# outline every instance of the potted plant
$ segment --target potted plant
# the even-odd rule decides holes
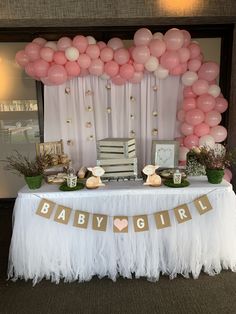
[[[224,169],[231,166],[230,165],[235,161],[236,154],[235,150],[231,152],[227,151],[225,147],[222,145],[217,145],[219,146],[215,148],[203,147],[197,147],[192,149],[191,152],[195,155],[197,160],[201,164],[205,167],[206,173],[208,180],[208,182],[215,184],[219,184],[222,180],[224,175]]]
[[[42,183],[43,175],[44,170],[50,166],[51,166],[52,161],[51,160],[51,156],[48,154],[44,154],[37,156],[32,160],[29,159],[29,157],[23,155],[17,151],[15,151],[15,155],[7,156],[5,160],[2,160],[2,162],[6,163],[5,170],[9,170],[14,172],[19,175],[23,175],[27,184],[30,190],[31,189],[35,189],[40,188]]]

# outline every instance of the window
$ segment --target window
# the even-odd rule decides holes
[[[16,43],[2,42],[0,45],[0,159],[4,159],[7,155],[11,155],[15,149],[16,150],[30,156],[34,157],[35,153],[35,143],[40,141],[39,133],[38,108],[36,93],[36,86],[35,81],[26,74],[15,62],[15,55],[17,51],[25,47],[26,43]],[[4,170],[4,164],[0,163],[0,197],[3,198],[15,197],[18,189],[24,185],[23,178],[15,175]]]

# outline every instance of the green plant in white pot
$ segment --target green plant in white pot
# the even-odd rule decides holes
[[[51,166],[51,156],[47,154],[43,154],[39,156],[37,156],[32,160],[29,159],[29,157],[23,155],[17,151],[15,151],[15,155],[7,156],[5,160],[0,160],[6,164],[5,168],[3,169],[8,170],[20,175],[24,176],[25,180],[27,184],[30,189],[36,189],[41,187],[43,177],[43,173],[45,169]]]

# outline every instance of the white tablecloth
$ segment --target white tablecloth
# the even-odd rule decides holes
[[[94,190],[82,190],[75,192],[61,192],[56,185],[44,185],[36,191],[31,191],[26,187],[19,191],[14,210],[14,225],[9,258],[9,278],[16,278],[32,279],[34,284],[45,277],[57,283],[62,279],[70,282],[75,280],[84,281],[90,280],[93,275],[106,276],[114,280],[120,275],[128,278],[132,278],[132,272],[137,277],[144,276],[153,281],[158,280],[160,273],[168,274],[173,279],[178,273],[188,278],[190,274],[196,279],[202,270],[211,275],[218,273],[223,269],[236,270],[236,197],[230,184],[225,181],[218,185],[209,184],[204,177],[190,178],[191,185],[185,188],[177,189],[162,186],[158,188],[143,186],[143,182],[110,182],[104,187]],[[159,230],[156,228],[154,219],[152,215],[148,216],[149,226],[149,231],[135,233],[131,222],[128,234],[112,232],[112,219],[108,219],[108,226],[106,232],[92,230],[90,218],[88,229],[83,229],[72,227],[72,218],[68,225],[59,224],[50,219],[46,219],[35,214],[37,208],[41,198],[49,199],[58,204],[92,213],[101,213],[109,215],[125,215],[152,214],[159,211],[173,208],[184,203],[188,203],[192,217],[190,221],[180,224],[175,220],[173,211],[170,211],[171,227]],[[214,209],[201,216],[191,202],[206,193]]]

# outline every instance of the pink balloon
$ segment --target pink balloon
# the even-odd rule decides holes
[[[231,181],[233,176],[231,170],[227,168],[224,169],[224,174],[228,176],[229,180],[229,183]]]
[[[35,75],[38,77],[42,78],[47,76],[48,71],[49,67],[49,63],[44,60],[40,59],[39,59],[35,61],[34,60],[34,65]]]
[[[100,55],[100,50],[98,46],[96,45],[98,44],[92,44],[88,46],[86,50],[86,54],[92,59],[97,59]]]
[[[181,124],[180,129],[181,133],[186,136],[189,135],[193,134],[193,126],[185,122]]]
[[[42,49],[41,47],[40,53],[40,57],[44,60],[48,62],[52,62],[53,60],[54,50],[48,47],[43,47]]]
[[[88,40],[85,36],[79,35],[78,35],[74,37],[72,43],[73,46],[78,49],[79,53],[84,53],[86,50],[88,46]]]
[[[128,80],[130,81],[129,82],[133,83],[134,84],[140,83],[143,78],[143,72],[134,72],[134,74],[132,78]]]
[[[135,47],[132,52],[132,56],[135,63],[139,63],[142,64],[147,63],[145,62],[149,59],[150,55],[150,51],[148,47],[144,46],[137,46],[139,47]]]
[[[34,61],[40,58],[40,56],[39,52],[41,48],[42,47],[35,43],[30,43],[26,45],[25,50],[26,55],[28,56],[30,61]]]
[[[182,33],[184,37],[184,42],[183,47],[187,47],[189,44],[191,40],[191,36],[189,32],[185,30],[181,30]]]
[[[192,147],[197,147],[199,143],[199,139],[198,136],[197,136],[193,134],[189,135],[184,138],[184,143],[185,147],[189,148],[190,149],[194,148]]]
[[[227,136],[227,130],[225,129],[226,128],[220,125],[218,125],[213,127],[212,127],[209,134],[214,138],[215,142],[221,142],[225,140]]]
[[[176,76],[181,75],[183,70],[183,69],[181,64],[178,65],[170,70],[170,74]]]
[[[177,52],[175,51],[167,51],[161,56],[160,63],[164,68],[170,70],[174,68],[179,65],[179,57]]]
[[[97,42],[97,44],[100,50],[101,50],[107,46],[105,42],[101,41]]]
[[[89,73],[93,75],[98,76],[103,74],[104,66],[103,60],[102,62],[101,59],[93,59],[91,62],[91,63],[88,70],[89,70]]]
[[[190,58],[193,59],[197,58],[200,55],[201,51],[200,47],[199,45],[195,43],[191,43],[188,47],[190,51]]]
[[[119,71],[119,65],[114,61],[110,61],[106,63],[104,67],[104,69],[105,73],[111,77],[113,77],[117,75]]]
[[[77,62],[75,61],[69,61],[65,64],[65,68],[67,72],[68,76],[78,76],[80,73],[80,68]]]
[[[219,65],[214,62],[205,62],[207,63],[203,63],[198,72],[198,75],[199,79],[204,79],[208,81],[211,81],[217,78],[219,74]]]
[[[130,55],[127,49],[123,48],[119,48],[121,49],[117,49],[114,53],[114,61],[118,63],[116,64],[122,65],[126,63],[128,63],[129,59],[130,59]]]
[[[184,36],[182,32],[180,30],[172,28],[165,33],[164,38],[163,38],[166,44],[167,49],[170,50],[177,50],[181,48],[183,46],[184,42]]]
[[[223,179],[230,183],[232,179],[230,177],[227,173],[224,173]]]
[[[194,126],[199,124],[203,122],[204,120],[204,114],[201,110],[197,109],[193,109],[188,111],[187,111],[185,115],[185,121],[189,124],[193,125]]]
[[[198,136],[199,137],[209,134],[210,128],[208,124],[204,123],[201,123],[197,125],[194,128],[194,134]]]
[[[151,41],[149,45],[150,52],[152,56],[159,57],[166,51],[166,47],[165,42],[159,39],[155,39],[151,40]]]
[[[91,59],[90,58],[87,54],[80,54],[77,61],[81,69],[88,69],[91,63]]]
[[[135,70],[134,72],[134,67],[130,64],[125,64],[120,67],[120,71],[119,73],[121,77],[127,80],[131,79],[133,77]]]
[[[126,80],[119,75],[115,75],[117,76],[112,77],[112,83],[114,83],[116,85],[124,85],[126,81]]]
[[[180,62],[183,63],[187,62],[190,58],[190,52],[188,48],[184,47],[183,47],[178,50],[179,58]]]
[[[179,149],[179,161],[186,161],[187,157],[187,152],[188,154],[189,150],[187,147],[183,146],[182,145]]]
[[[56,64],[60,65],[64,65],[67,61],[67,57],[66,59],[64,51],[56,51],[55,53],[54,51],[53,60],[54,60]]]
[[[24,50],[21,50],[17,52],[15,57],[15,61],[22,67],[25,67],[29,62],[29,58],[25,52]]]
[[[204,57],[202,53],[200,53],[200,55],[193,59],[196,59],[200,61],[202,64]]]
[[[64,66],[56,64],[50,67],[48,71],[48,79],[55,85],[59,85],[64,83],[67,79],[67,73],[64,67]]]
[[[39,38],[35,38],[32,42],[33,43],[35,43],[42,47],[46,44],[47,40],[43,39],[45,38],[37,37]]]
[[[183,106],[182,106],[185,111],[191,110],[196,108],[196,102],[195,98],[185,98],[183,101]]]
[[[78,76],[83,77],[84,77],[90,74],[89,73],[89,72],[87,68],[81,68],[80,75]]]
[[[215,99],[216,103],[214,109],[220,113],[222,113],[226,111],[228,107],[228,102],[225,98],[218,96],[220,97],[218,97]]]
[[[144,70],[144,64],[134,63],[133,64],[134,68],[136,72],[143,72]]]
[[[100,53],[100,57],[102,61],[107,62],[112,60],[113,58],[114,53],[113,49],[109,47],[106,47],[102,49]]]
[[[184,98],[192,98],[196,97],[196,94],[192,91],[192,87],[190,86],[185,86],[183,90],[183,94]]]
[[[202,64],[200,60],[196,59],[192,59],[188,61],[188,67],[189,71],[196,72],[200,69],[201,65]]]
[[[197,81],[193,83],[192,88],[193,92],[197,95],[201,95],[206,94],[209,88],[209,85],[207,81],[205,80],[200,79],[198,80]]]
[[[123,41],[119,38],[113,37],[115,38],[112,38],[108,41],[107,46],[113,49],[113,50],[117,50],[118,49],[123,48],[124,44],[123,46]]]
[[[63,37],[59,39],[57,43],[57,46],[58,50],[64,51],[65,50],[70,47],[71,47],[72,43],[72,40],[68,37]]]
[[[212,96],[208,94],[204,94],[200,96],[197,99],[197,107],[204,112],[207,112],[212,110],[215,106],[215,98]]]
[[[146,28],[142,28],[138,30],[137,30],[134,35],[134,43],[136,46],[140,46],[144,45],[144,46],[149,44],[153,37],[152,34],[150,30]]]
[[[33,62],[29,62],[25,67],[25,71],[29,76],[34,77],[36,76],[34,65],[34,64]]]
[[[210,111],[205,114],[205,122],[211,127],[218,125],[221,122],[222,118],[222,117],[220,113],[216,111]]]
[[[178,121],[183,122],[185,119],[185,111],[183,110],[179,110],[177,114],[177,117]]]
[[[180,64],[181,70],[181,74],[185,73],[187,70],[187,63],[182,63]]]

